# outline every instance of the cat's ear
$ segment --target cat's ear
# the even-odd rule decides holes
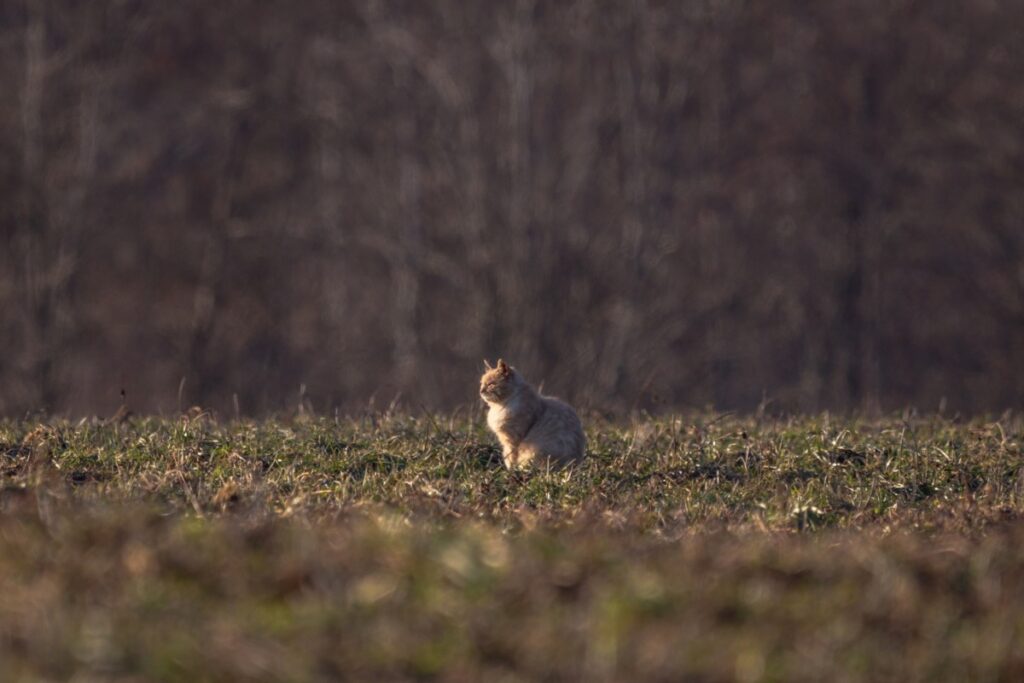
[[[484,359],[483,361],[485,368],[485,370],[492,370],[493,368],[487,359]]]
[[[496,368],[502,375],[506,375],[510,374],[510,368],[503,359],[499,359],[497,362]]]

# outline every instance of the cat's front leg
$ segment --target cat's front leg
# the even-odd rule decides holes
[[[503,457],[504,463],[507,469],[512,470],[517,469],[518,459],[518,447],[509,445],[503,449]]]
[[[504,457],[506,467],[510,470],[524,470],[529,468],[536,456],[536,452],[530,444],[519,443],[505,452]]]
[[[499,432],[499,441],[502,448],[503,461],[507,469],[515,469],[518,458],[517,452],[519,445],[519,441],[504,433]]]

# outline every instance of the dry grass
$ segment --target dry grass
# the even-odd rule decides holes
[[[362,419],[217,423],[209,419],[135,420],[122,424],[0,424],[0,663],[4,680],[451,680],[1019,680],[1024,674],[1024,559],[1022,419],[958,422],[939,418],[862,421],[820,416],[781,421],[716,416],[641,420],[629,426],[591,420],[591,460],[575,471],[509,475],[478,420],[376,415]]]

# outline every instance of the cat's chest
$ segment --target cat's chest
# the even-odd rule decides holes
[[[514,402],[513,403],[502,405],[491,405],[488,412],[487,421],[489,426],[492,430],[500,435],[517,436],[522,431],[523,413],[522,406]]]
[[[498,433],[502,432],[508,416],[507,411],[502,407],[494,405],[490,405],[487,417],[487,422],[492,431]]]

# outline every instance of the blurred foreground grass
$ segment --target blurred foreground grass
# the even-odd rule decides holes
[[[506,472],[479,420],[408,416],[218,423],[207,418],[139,419],[122,424],[10,423],[0,425],[0,680],[324,681],[333,680],[1024,680],[1024,457],[1024,424],[1019,417],[965,422],[917,417],[864,422],[823,416],[778,420],[701,415],[618,424],[590,420],[590,461],[573,471],[517,475]]]

